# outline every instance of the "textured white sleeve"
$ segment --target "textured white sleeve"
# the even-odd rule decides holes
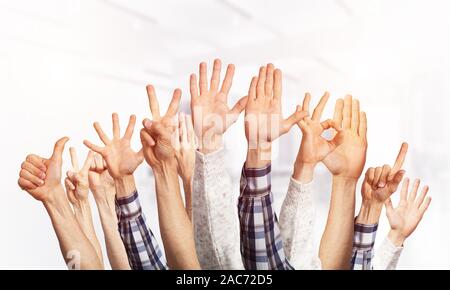
[[[289,188],[281,209],[280,218],[280,228],[283,239],[283,244],[286,256],[290,264],[297,270],[307,269],[312,270],[321,270],[321,263],[318,254],[314,248],[313,235],[315,213],[312,194],[312,183],[303,184],[295,180],[291,177]]]
[[[374,254],[373,267],[374,270],[395,270],[397,266],[403,247],[397,247],[390,241],[387,236],[381,245]]]
[[[199,152],[196,153],[196,157],[193,187],[193,219],[195,239],[197,253],[202,269],[213,270],[228,270],[243,269],[243,265],[240,252],[239,220],[238,219],[236,200],[234,198],[230,177],[226,171],[225,164],[224,149],[219,150],[205,155]]]

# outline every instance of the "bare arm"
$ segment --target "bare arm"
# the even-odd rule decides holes
[[[26,160],[22,165],[22,169],[20,173],[19,186],[33,197],[43,203],[49,215],[60,245],[61,252],[66,263],[70,269],[102,269],[103,266],[94,248],[80,227],[75,217],[61,183],[62,154],[68,138],[61,138],[56,144],[52,156],[48,159],[43,158],[36,155],[29,155]]]
[[[144,120],[144,127],[141,131],[141,141],[143,145],[143,153],[146,161],[152,168],[154,172],[158,206],[160,229],[163,241],[169,268],[174,269],[200,269],[195,247],[192,225],[184,207],[181,196],[177,170],[177,164],[173,140],[173,135],[175,131],[173,124],[174,119],[177,113],[182,92],[178,89],[174,91],[173,97],[166,114],[162,118],[159,113],[159,107],[153,86],[148,86],[147,89],[153,121],[148,120]]]
[[[100,155],[96,154],[89,172],[89,185],[95,199],[100,217],[105,240],[106,248],[109,261],[113,270],[127,270],[131,269],[128,260],[126,250],[119,233],[117,216],[115,208],[115,203],[116,193],[114,181],[108,172],[105,163]]]
[[[354,99],[350,96],[346,96],[345,100],[339,99],[336,104],[333,122],[335,127],[340,127],[331,142],[334,150],[324,158],[323,162],[333,175],[330,208],[326,226],[322,238],[320,246],[319,255],[324,269],[349,269],[352,250],[354,227],[355,197],[356,186],[365,164],[367,147],[367,122],[365,113],[360,111],[358,100]]]

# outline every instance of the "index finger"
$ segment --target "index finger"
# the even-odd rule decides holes
[[[71,163],[73,168],[75,172],[78,172],[79,168],[77,155],[76,150],[74,147],[70,147],[69,150],[71,159]]]
[[[404,142],[405,143],[402,143],[400,150],[394,164],[392,168],[391,173],[389,176],[389,180],[391,180],[396,173],[401,169],[405,160],[408,149],[408,143]]]
[[[151,85],[146,86],[149,103],[149,104],[153,119],[158,120],[160,117],[159,105],[154,88],[152,85]]]

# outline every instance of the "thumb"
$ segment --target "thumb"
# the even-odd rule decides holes
[[[246,106],[248,98],[249,97],[245,96],[240,99],[229,112],[229,117],[226,118],[226,128],[230,127],[234,122],[236,122],[239,117],[239,116]]]
[[[342,129],[337,122],[331,119],[329,119],[327,120],[322,122],[321,125],[323,129],[323,130],[327,130],[331,128],[332,128],[338,132],[342,130]]]
[[[391,214],[394,210],[391,198],[389,198],[385,201],[386,213],[388,216],[391,215]]]
[[[143,162],[144,158],[144,152],[143,154],[144,148],[143,146],[136,154],[137,154],[137,156],[139,164]]]
[[[309,113],[305,111],[296,111],[286,119],[283,121],[282,130],[282,134],[284,134],[288,132],[292,126],[296,124],[301,120],[309,115]]]
[[[53,153],[50,159],[56,161],[60,162],[62,159],[62,155],[66,144],[69,140],[69,138],[68,137],[64,137],[60,139],[55,143]]]

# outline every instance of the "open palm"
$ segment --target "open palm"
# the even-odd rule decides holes
[[[107,135],[103,131],[99,123],[94,123],[94,127],[103,143],[105,144],[105,147],[97,146],[86,140],[83,142],[86,146],[103,157],[107,165],[108,170],[112,178],[118,178],[129,175],[132,175],[136,169],[143,161],[143,154],[142,150],[138,152],[133,151],[130,144],[131,138],[132,137],[136,121],[136,115],[131,116],[124,136],[120,139],[120,128],[118,115],[115,112],[112,116],[113,130],[113,139],[109,139]]]
[[[297,110],[285,120],[282,115],[282,71],[274,68],[273,64],[269,64],[260,68],[258,77],[252,78],[249,90],[247,103],[245,109],[245,132],[249,145],[249,149],[269,149],[264,147],[282,135],[288,132],[290,128],[306,116],[306,112]]]
[[[199,70],[199,83],[197,83],[197,76],[193,73],[190,78],[191,110],[193,116],[193,120],[197,137],[202,140],[208,130],[213,135],[221,135],[235,122],[245,106],[246,101],[246,97],[241,98],[231,110],[227,103],[228,95],[232,85],[235,68],[232,64],[228,65],[226,73],[221,87],[219,91],[220,81],[220,74],[222,65],[220,59],[215,59],[213,67],[213,71],[209,87],[207,77],[207,63],[201,62]]]
[[[386,203],[386,214],[388,218],[391,229],[404,239],[405,239],[411,235],[417,227],[419,223],[422,219],[432,199],[426,195],[429,189],[426,185],[422,190],[421,194],[417,198],[417,192],[420,185],[420,180],[416,180],[410,193],[408,195],[409,179],[405,179],[402,187],[400,201],[396,208],[393,207],[390,198]]]

